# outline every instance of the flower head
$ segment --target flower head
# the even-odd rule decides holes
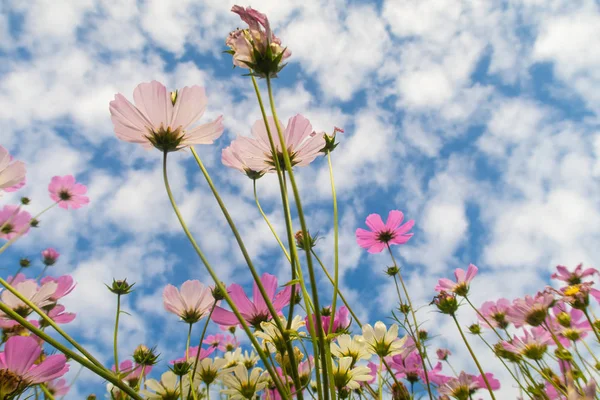
[[[546,318],[549,309],[554,302],[554,297],[549,293],[540,292],[534,297],[528,295],[521,299],[520,298],[513,301],[513,305],[507,312],[507,317],[508,321],[512,322],[516,327],[520,327],[526,324],[533,326],[538,326],[542,324]]]
[[[268,374],[258,367],[253,368],[250,373],[244,364],[239,364],[233,369],[233,373],[223,375],[221,379],[226,388],[220,392],[231,397],[228,398],[232,400],[241,399],[254,399],[256,393],[264,389],[268,386]]]
[[[394,209],[388,213],[388,218],[385,224],[384,224],[380,215],[376,214],[370,214],[366,219],[367,226],[371,229],[370,231],[360,228],[356,230],[357,243],[364,248],[370,253],[379,253],[387,246],[391,244],[404,244],[414,235],[408,233],[414,225],[414,219],[402,224],[405,215],[400,211]]]
[[[533,360],[538,361],[542,359],[547,350],[548,345],[553,343],[550,333],[542,329],[529,331],[524,328],[524,336],[520,337],[515,336],[511,342],[501,342],[505,350],[517,355],[521,355]]]
[[[451,292],[463,297],[468,294],[469,288],[470,283],[477,273],[478,269],[474,264],[470,264],[466,272],[462,268],[457,268],[454,273],[455,274],[456,282],[454,282],[446,278],[443,278],[439,280],[438,284],[435,288],[436,291],[442,291]]]
[[[569,271],[567,267],[560,265],[556,266],[557,272],[552,274],[552,279],[554,279],[566,282],[570,285],[574,285],[582,283],[584,277],[590,277],[598,273],[597,269],[591,268],[583,269],[583,264],[579,264],[573,271]]]
[[[349,312],[346,306],[342,306],[335,314],[333,324],[331,328],[332,333],[340,333],[348,331],[351,321],[349,317]],[[327,313],[322,312],[321,320],[323,330],[327,335],[329,332],[331,320],[331,312],[329,308],[325,308]],[[309,323],[308,317],[305,317],[306,327],[310,326]],[[314,327],[316,327],[316,315],[313,314]]]
[[[351,336],[347,334],[342,334],[337,337],[336,342],[332,342],[330,346],[332,355],[339,358],[346,357],[351,357],[354,365],[357,361],[362,359],[367,360],[371,358],[371,353],[367,347],[365,339],[359,335]]]
[[[260,329],[255,332],[255,336],[263,339],[263,345],[267,347],[271,352],[286,353],[287,340],[283,337],[274,320],[262,322],[260,325]],[[305,321],[299,316],[295,316],[291,322],[289,331],[287,329],[287,335],[291,340],[300,338],[301,336],[305,336],[305,332],[299,332],[299,329],[305,325]],[[282,316],[279,319],[282,326],[287,326],[286,318]]]
[[[256,121],[251,129],[252,137],[239,136],[231,142],[230,146],[222,150],[222,161],[224,165],[238,170],[255,179],[265,173],[276,171],[276,159],[282,169],[285,168],[283,151],[283,147],[278,136],[274,118],[269,117],[269,130],[272,136],[276,154],[272,152],[267,129],[263,120]],[[315,134],[308,119],[299,114],[289,119],[288,124],[283,133],[284,140],[290,160],[292,166],[305,166],[311,163],[317,156],[321,155],[320,150],[325,144],[323,137]]]
[[[335,387],[339,390],[346,388],[353,389],[358,389],[360,386],[360,382],[369,381],[371,378],[370,372],[371,372],[370,368],[365,366],[359,366],[353,367],[353,361],[352,357],[342,357],[338,359],[338,363],[333,365],[333,371],[332,371]]]
[[[54,303],[51,297],[56,290],[57,286],[55,282],[47,282],[39,286],[35,280],[26,280],[13,285],[14,289],[38,307],[42,308]],[[0,300],[17,313],[23,317],[28,316],[32,311],[29,306],[7,289],[0,294]],[[3,324],[7,323],[11,326],[17,322],[9,318],[2,313],[2,317],[8,319]]]
[[[26,174],[26,168],[24,163],[20,161],[16,161],[11,163],[12,157],[4,147],[0,146],[0,192],[2,191],[11,192],[23,186]]]
[[[49,276],[42,278],[40,282],[42,285],[52,281],[57,284],[55,292],[50,296],[51,300],[56,302],[73,291],[76,285],[72,276],[70,275],[63,275],[57,278]]]
[[[89,203],[89,198],[85,195],[87,192],[87,187],[81,183],[77,183],[75,179],[72,175],[67,175],[62,177],[58,176],[53,177],[48,187],[51,199],[59,203],[59,207],[66,209],[70,208],[77,209]]]
[[[55,264],[60,255],[55,249],[51,248],[47,248],[41,252],[43,262],[46,266],[50,266]]]
[[[236,284],[231,284],[228,289],[229,294],[235,303],[244,319],[251,325],[256,328],[260,327],[261,322],[270,320],[272,317],[255,281],[253,287],[253,301],[249,299],[240,285]],[[265,273],[261,277],[261,281],[265,289],[266,293],[273,305],[275,311],[280,312],[290,301],[292,286],[287,286],[282,290],[276,293],[277,287],[277,278],[271,274]],[[218,324],[230,326],[240,324],[234,313],[220,307],[216,307],[212,315],[212,320]]]
[[[60,380],[55,380],[47,382],[46,383],[46,387],[51,394],[55,397],[60,396],[64,396],[68,393],[70,388],[67,384],[67,381],[64,379],[58,379]]]
[[[31,220],[31,215],[26,211],[20,210],[20,206],[6,205],[0,210],[0,237],[9,241],[20,234],[24,235],[28,232]]]
[[[223,374],[227,372],[224,367],[227,362],[225,359],[217,357],[213,359],[209,358],[204,358],[198,363],[197,372],[199,379],[204,383],[208,385],[212,384],[213,382]]]
[[[362,329],[363,337],[367,345],[368,350],[373,354],[383,357],[392,356],[403,351],[403,350],[407,337],[398,338],[398,326],[394,324],[390,326],[389,331],[383,322],[379,321],[375,323],[374,329],[370,324],[363,325]]]
[[[153,379],[148,379],[145,383],[147,388],[154,392],[144,389],[140,392],[149,400],[168,400],[172,399],[174,400],[179,399],[180,393],[180,389],[177,376],[171,371],[167,371],[161,375],[161,379],[160,382]],[[188,391],[190,386],[188,377],[183,377],[184,383],[184,392]]]
[[[204,88],[198,86],[186,87],[175,92],[168,92],[164,85],[156,81],[139,84],[134,91],[134,106],[122,94],[116,94],[114,100],[110,102],[110,112],[116,135],[120,139],[128,142],[141,144],[146,149],[154,147],[164,152],[176,151],[191,145],[213,143],[223,132],[222,116],[211,122],[191,128],[203,115],[207,104],[207,100]]]
[[[165,309],[170,312],[177,315],[185,322],[192,324],[197,322],[209,313],[215,302],[212,296],[211,288],[204,285],[198,280],[188,280],[181,285],[181,290],[170,284],[166,286],[163,292],[163,300]]]
[[[436,350],[436,354],[439,360],[444,361],[448,359],[448,356],[452,354],[449,349],[441,349],[441,348]]]
[[[491,301],[487,301],[483,303],[479,310],[478,317],[486,326],[491,325],[490,327],[497,327],[501,329],[505,329],[510,325],[506,317],[507,313],[511,306],[510,301],[504,298],[501,298],[495,302]]]
[[[446,395],[451,397],[457,400],[468,400],[471,394],[480,387],[479,383],[475,377],[464,372],[461,372],[458,378],[452,378],[438,388],[439,395]]]

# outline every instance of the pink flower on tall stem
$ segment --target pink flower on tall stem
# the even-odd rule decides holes
[[[0,381],[0,398],[5,399],[11,394],[20,392],[29,386],[53,380],[62,376],[70,369],[66,362],[66,357],[61,354],[47,356],[41,363],[35,364],[43,351],[37,341],[33,337],[19,336],[12,336],[7,341],[4,350],[0,355],[0,374],[5,378]]]
[[[31,215],[26,211],[21,210],[20,206],[10,205],[5,205],[0,211],[0,238],[11,240],[21,233],[23,235],[29,231],[29,226],[31,219]]]
[[[89,203],[89,198],[85,195],[87,192],[87,187],[81,183],[77,183],[75,179],[72,175],[67,175],[65,176],[54,176],[51,181],[48,187],[51,199],[59,203],[59,207],[66,209],[70,208],[77,209]]]
[[[238,170],[245,173],[250,177],[259,177],[264,173],[276,171],[275,162],[276,157],[282,170],[285,169],[283,150],[277,131],[274,118],[268,117],[269,129],[271,133],[276,151],[274,156],[271,148],[268,133],[263,120],[256,121],[251,129],[252,137],[239,136],[231,142],[230,146],[222,150],[222,161],[224,165]],[[288,124],[283,133],[285,143],[292,166],[305,166],[312,162],[318,156],[322,154],[320,150],[326,145],[323,135],[319,135],[314,132],[310,123],[306,118],[299,114],[289,119]]]
[[[193,346],[188,349],[188,354],[174,360],[169,361],[171,365],[179,363],[194,361],[198,355],[198,351],[199,347],[197,346]],[[215,347],[210,347],[208,348],[200,348],[199,361],[211,355],[215,351]]]
[[[507,313],[511,306],[509,299],[501,298],[495,302],[493,301],[487,301],[482,304],[477,315],[479,319],[483,322],[485,326],[488,326],[488,322],[490,328],[496,327],[501,329],[505,329],[510,325],[506,317]]]
[[[43,263],[47,266],[50,266],[55,264],[60,255],[55,249],[51,248],[47,248],[41,252],[42,258]]]
[[[224,339],[224,335],[222,334],[217,334],[213,335],[209,335],[203,340],[203,344],[206,344],[212,347],[219,347]]]
[[[70,275],[64,275],[57,278],[47,276],[41,279],[40,282],[42,285],[48,282],[54,282],[57,286],[55,291],[50,298],[55,302],[67,295],[73,291],[76,285],[72,276]]]
[[[223,339],[218,347],[219,350],[223,352],[232,351],[239,347],[239,343],[235,337],[231,335],[225,335]]]
[[[181,290],[170,284],[166,286],[163,292],[163,300],[165,309],[170,312],[179,316],[185,322],[192,324],[197,322],[209,313],[215,302],[212,292],[210,287],[203,285],[199,280],[188,280],[181,285]]]
[[[441,292],[441,291],[452,292],[460,296],[465,296],[468,294],[469,288],[470,283],[477,273],[478,269],[474,264],[470,264],[466,272],[462,268],[457,268],[454,273],[456,279],[456,283],[446,278],[443,278],[438,281],[438,284],[435,288],[436,291]]]
[[[335,314],[334,320],[331,332],[334,333],[339,333],[347,331],[349,327],[351,322],[348,309],[345,306],[341,306]],[[326,309],[329,313],[327,315],[323,314],[321,318],[323,330],[327,335],[330,328],[330,322],[331,318],[330,314],[330,310]],[[307,327],[311,326],[309,323],[308,317],[305,317],[305,322]],[[316,317],[313,313],[313,320],[316,327]]]
[[[523,329],[524,336],[520,337],[514,336],[512,342],[501,342],[502,346],[505,350],[517,355],[521,355],[531,359],[538,361],[542,359],[547,350],[547,346],[554,343],[550,333],[540,328],[535,330],[535,328],[530,331]]]
[[[164,152],[176,151],[192,145],[213,143],[223,132],[222,116],[211,122],[190,128],[194,124],[202,117],[206,108],[207,100],[204,88],[196,85],[173,92],[168,92],[164,85],[156,81],[148,83],[141,83],[136,88],[133,95],[135,105],[131,104],[121,93],[115,95],[115,100],[111,101],[109,108],[116,135],[119,139],[132,143],[137,143],[148,149],[154,147]]]
[[[12,158],[8,151],[4,147],[0,146],[0,191],[11,192],[21,187],[25,180],[26,172],[26,168],[24,163],[20,161],[11,162]]]
[[[533,326],[538,326],[543,324],[548,314],[548,310],[554,302],[554,298],[550,293],[544,292],[540,292],[534,297],[528,295],[521,299],[520,298],[513,301],[513,305],[507,312],[507,320],[511,322],[518,328],[526,324]]]
[[[56,398],[58,396],[65,396],[69,391],[70,387],[67,385],[67,381],[64,379],[60,379],[58,380],[54,380],[46,383],[46,387],[51,394]]]
[[[414,227],[414,219],[402,224],[405,215],[400,210],[393,210],[388,213],[388,218],[385,224],[384,224],[380,215],[376,214],[370,214],[366,219],[366,223],[370,231],[364,229],[358,228],[356,232],[357,243],[363,248],[367,249],[368,253],[379,253],[387,246],[391,244],[405,244],[414,234],[408,232]]]
[[[582,279],[586,277],[590,277],[598,274],[598,270],[591,268],[583,269],[583,264],[579,264],[573,271],[569,271],[567,267],[560,265],[556,266],[557,272],[552,274],[552,279],[554,279],[566,282],[570,285],[574,285],[582,283]]]
[[[436,354],[438,358],[438,360],[444,361],[447,360],[448,356],[452,354],[450,350],[448,349],[441,349],[441,348],[436,350]]]
[[[241,286],[237,284],[231,284],[228,288],[228,292],[245,321],[256,328],[260,327],[260,323],[273,319],[255,281],[253,284],[253,301],[249,299]],[[292,291],[292,286],[288,286],[276,293],[278,281],[276,277],[265,272],[261,277],[261,281],[265,289],[267,296],[271,302],[276,312],[280,313],[282,309],[289,304]],[[230,326],[240,324],[234,313],[220,307],[216,307],[212,315],[212,320],[218,324]]]

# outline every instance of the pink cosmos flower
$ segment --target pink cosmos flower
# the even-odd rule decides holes
[[[190,362],[195,360],[198,355],[198,351],[199,347],[195,346],[188,349],[188,357],[184,356],[170,361],[171,365],[184,362]],[[215,351],[215,347],[209,347],[208,349],[200,348],[199,359],[200,360],[204,359],[210,355]]]
[[[511,342],[501,342],[502,346],[505,350],[517,355],[522,355],[533,360],[541,360],[546,352],[548,345],[553,343],[550,333],[542,329],[535,329],[535,328],[530,331],[526,329],[523,329],[524,336],[520,337],[515,336]]]
[[[56,398],[58,396],[64,396],[68,393],[70,388],[67,384],[66,380],[64,379],[60,379],[58,380],[54,380],[46,383],[46,387],[51,394]]]
[[[367,226],[371,229],[370,231],[359,228],[356,231],[357,242],[361,247],[366,249],[370,253],[380,253],[388,244],[404,244],[414,235],[408,233],[414,225],[414,219],[402,224],[404,217],[403,213],[397,210],[393,210],[388,213],[388,218],[385,224],[384,224],[380,215],[376,214],[371,214],[367,217],[366,222]]]
[[[424,379],[424,375],[421,358],[418,353],[412,351],[407,355],[400,354],[393,356],[390,365],[396,372],[396,377],[406,379],[412,383],[418,382],[420,379]]]
[[[127,382],[130,386],[135,387],[139,381],[142,376],[146,376],[152,371],[152,366],[146,366],[140,365],[135,363],[130,360],[125,360],[119,364],[119,373],[123,375],[123,380]],[[113,365],[111,369],[115,372],[115,366]]]
[[[20,206],[10,205],[5,205],[0,211],[0,238],[8,240],[15,238],[20,233],[24,236],[29,230],[29,226],[31,219],[31,215],[26,211],[20,210]]]
[[[66,209],[70,208],[77,209],[89,203],[89,198],[85,195],[87,192],[87,187],[81,183],[77,183],[75,179],[72,175],[67,175],[62,177],[58,176],[53,177],[48,187],[51,199],[59,203],[59,207]]]
[[[551,275],[552,279],[554,279],[566,282],[570,285],[574,285],[582,283],[582,278],[593,276],[594,274],[598,275],[598,270],[591,268],[583,269],[583,264],[579,264],[572,272],[568,270],[565,266],[560,265],[556,266],[557,272]]]
[[[456,398],[465,398],[464,393],[468,394],[475,390],[479,389],[480,385],[478,381],[475,376],[467,374],[461,371],[461,372],[458,378],[451,378],[445,383],[438,388],[438,394],[443,395],[450,396]],[[464,394],[460,397],[457,397],[461,394]]]
[[[53,303],[51,296],[56,290],[57,284],[53,282],[48,282],[39,286],[35,280],[27,280],[22,282],[12,285],[18,292],[38,307],[41,308]],[[0,295],[0,300],[13,310],[17,312],[22,316],[26,316],[30,314],[32,310],[21,300],[8,290],[4,290]],[[0,313],[0,318],[8,320],[7,322],[11,322],[17,323],[3,313]]]
[[[496,390],[500,389],[501,385],[499,380],[495,379],[492,373],[485,373],[485,375],[489,383],[492,390]],[[487,389],[487,386],[484,379],[482,375],[480,375],[475,377],[475,379],[478,384],[480,389]]]
[[[518,328],[526,324],[533,326],[539,326],[544,322],[548,313],[548,310],[554,302],[554,298],[550,293],[544,292],[540,292],[534,297],[528,295],[523,299],[515,299],[512,306],[507,313],[507,320],[513,323]]]
[[[50,299],[55,302],[67,295],[73,291],[76,285],[74,281],[72,276],[68,275],[64,275],[56,278],[49,276],[42,278],[40,282],[42,285],[49,282],[53,282],[57,284],[55,292],[51,295]]]
[[[13,191],[23,186],[24,184],[26,173],[26,168],[24,163],[20,161],[16,161],[11,164],[12,157],[4,147],[0,146],[0,191],[5,190],[3,191],[9,192]]]
[[[277,131],[274,118],[269,117],[269,127],[277,154],[274,156],[271,150],[268,133],[263,120],[255,121],[251,131],[253,137],[239,136],[231,142],[230,146],[222,150],[222,161],[224,165],[237,169],[251,177],[260,177],[264,173],[276,171],[274,157],[277,157],[280,167],[285,168],[282,147]],[[320,150],[326,145],[323,135],[319,135],[314,132],[310,123],[306,118],[299,114],[290,118],[283,134],[285,143],[292,166],[306,166],[321,154]]]
[[[192,145],[213,143],[223,132],[222,116],[211,122],[191,128],[203,115],[207,104],[207,99],[204,88],[196,85],[184,88],[175,92],[168,92],[164,85],[156,81],[139,84],[134,91],[134,106],[121,94],[115,94],[115,100],[110,102],[110,113],[116,135],[119,139],[132,143],[137,143],[148,149],[155,147],[164,152],[176,151]]]
[[[448,356],[452,354],[449,349],[437,349],[436,352],[436,354],[439,360],[443,361],[447,360]]]
[[[42,352],[41,347],[33,337],[23,336],[12,336],[7,341],[4,350],[0,355],[0,373],[5,379],[0,380],[0,393],[4,397],[13,392],[17,393],[29,386],[53,380],[62,376],[70,369],[66,362],[66,357],[61,354],[47,356],[40,364],[34,364],[39,358]]]
[[[443,278],[439,280],[437,285],[434,290],[441,292],[441,291],[452,292],[460,296],[465,296],[468,294],[469,288],[470,283],[477,273],[478,269],[474,264],[470,264],[466,272],[461,268],[457,268],[454,273],[455,274],[456,282],[454,282],[446,278]]]
[[[216,334],[214,335],[210,335],[206,337],[203,341],[203,344],[206,344],[212,347],[219,347],[224,339],[224,335],[222,334]]]
[[[55,305],[52,309],[48,311],[47,315],[55,322],[59,324],[64,324],[72,322],[75,319],[76,315],[75,313],[65,312],[65,306],[61,305]],[[40,325],[43,326],[45,325],[45,321],[40,319]]]
[[[564,303],[559,303],[551,309],[553,316],[549,316],[546,321],[550,326],[552,330],[556,335],[563,346],[568,347],[570,346],[572,341],[578,341],[584,339],[592,329],[583,312],[583,311],[576,309],[568,309]]]
[[[501,329],[505,329],[510,325],[506,318],[507,313],[511,306],[510,301],[504,298],[501,298],[495,302],[491,301],[487,301],[483,303],[479,310],[480,314],[477,314],[479,319],[484,325],[484,326],[488,326],[488,322],[492,327],[497,327]],[[483,319],[481,315],[484,317]]]
[[[46,266],[50,266],[55,264],[60,255],[55,249],[51,248],[47,248],[41,252],[43,262]]]
[[[335,314],[334,319],[332,330],[332,333],[338,333],[346,331],[349,327],[351,322],[348,309],[344,306],[341,306]],[[323,330],[326,334],[329,332],[329,328],[331,317],[330,315],[322,315],[321,319]],[[308,317],[305,317],[305,321],[307,329],[309,329],[309,322]],[[316,327],[316,317],[313,313],[313,320]]]
[[[170,284],[166,286],[163,292],[163,300],[165,309],[170,312],[177,315],[185,322],[192,324],[197,322],[209,313],[215,302],[210,287],[203,284],[197,280],[188,280],[181,285],[181,290]]]
[[[238,308],[243,318],[251,325],[255,327],[260,327],[260,323],[273,319],[262,296],[255,282],[253,283],[253,301],[249,299],[240,285],[236,284],[231,284],[228,289],[231,298]],[[276,312],[280,312],[290,302],[292,286],[288,286],[276,293],[278,281],[276,277],[265,272],[261,277],[261,281],[265,289],[267,295],[271,301]],[[240,324],[233,312],[227,310],[220,307],[216,307],[212,315],[212,320],[218,324],[231,326]]]
[[[223,339],[218,347],[219,350],[223,352],[232,351],[239,347],[239,343],[235,337],[231,335],[225,335]]]

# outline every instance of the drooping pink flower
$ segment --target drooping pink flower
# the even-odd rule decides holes
[[[253,301],[250,300],[240,285],[233,283],[228,288],[228,292],[236,305],[240,313],[247,323],[255,327],[260,327],[260,323],[273,319],[255,281],[253,287]],[[276,312],[280,313],[282,309],[289,304],[292,291],[292,286],[287,286],[277,293],[277,278],[271,274],[265,273],[261,276],[261,281],[265,289],[267,296],[271,302]],[[216,307],[212,316],[212,320],[218,324],[231,326],[240,324],[234,313],[220,307]]]
[[[528,295],[524,298],[515,299],[511,308],[507,312],[507,320],[513,323],[516,327],[520,327],[526,324],[533,326],[539,326],[544,322],[548,313],[548,310],[554,302],[554,297],[549,293],[545,292],[541,292],[533,297]]]
[[[58,378],[64,375],[69,369],[65,356],[61,354],[47,356],[41,363],[35,364],[43,351],[37,341],[33,337],[23,336],[12,336],[7,341],[4,350],[0,355],[0,370],[3,376],[7,376],[11,378],[0,380],[0,393],[5,395],[22,390],[28,386],[45,382]]]
[[[495,302],[493,301],[487,301],[482,304],[477,315],[480,321],[486,326],[491,325],[490,327],[497,327],[501,329],[505,329],[510,325],[506,317],[507,313],[511,306],[509,299],[501,298]]]
[[[346,331],[349,326],[351,322],[348,309],[344,306],[341,306],[335,314],[332,328],[332,333],[340,333]],[[322,315],[321,319],[323,330],[325,334],[329,333],[331,316],[329,315]],[[305,317],[305,321],[307,329],[309,329],[309,322],[308,317]],[[313,313],[313,320],[316,327],[316,317]]]
[[[393,356],[390,365],[395,371],[396,378],[408,379],[407,380],[412,383],[418,382],[420,379],[424,379],[424,374],[422,366],[422,360],[419,354],[414,351],[412,351],[407,354],[401,354]]]
[[[55,249],[51,248],[47,248],[41,252],[43,262],[46,266],[50,266],[55,264],[60,255]]]
[[[460,296],[465,296],[468,294],[469,288],[470,283],[477,273],[478,269],[474,264],[470,264],[466,272],[462,268],[457,268],[454,273],[455,274],[456,282],[454,282],[446,278],[443,278],[439,280],[437,285],[434,290],[441,292],[441,291],[452,292]]]
[[[452,354],[449,349],[443,349],[441,348],[436,350],[436,354],[439,360],[443,361],[447,360],[448,356]]]
[[[55,292],[51,295],[50,299],[55,302],[59,300],[73,291],[76,285],[72,276],[70,275],[64,275],[57,278],[47,276],[41,279],[40,282],[42,285],[49,282],[53,282],[57,284]]]
[[[77,183],[73,175],[67,175],[65,176],[54,176],[51,181],[48,187],[51,199],[59,203],[59,207],[66,209],[70,208],[77,209],[89,203],[89,198],[85,195],[87,192],[87,187],[81,183]]]
[[[59,324],[64,324],[72,322],[75,319],[76,315],[75,313],[65,312],[65,306],[59,304],[55,306],[50,310],[48,311],[47,315],[55,322]],[[40,323],[44,327],[45,321],[41,320]]]
[[[368,253],[380,253],[387,245],[394,244],[405,244],[414,234],[408,233],[414,225],[414,219],[402,224],[405,215],[400,210],[393,210],[388,213],[388,218],[385,224],[384,224],[380,215],[376,214],[370,214],[366,219],[366,224],[371,230],[369,231],[364,229],[358,228],[356,232],[357,243],[363,248],[367,249]]]
[[[175,364],[185,362],[190,362],[195,360],[198,355],[198,351],[199,347],[195,346],[188,349],[188,356],[184,356],[170,361],[170,364]],[[210,355],[215,351],[215,347],[211,347],[207,348],[200,348],[199,359],[200,360],[204,359]]]
[[[197,322],[209,313],[215,301],[210,287],[203,284],[197,280],[188,280],[181,285],[181,290],[170,284],[166,286],[163,292],[163,300],[165,309],[170,312],[178,316],[185,322],[192,324]]]
[[[54,380],[46,383],[46,387],[51,394],[56,398],[58,396],[62,396],[66,395],[69,391],[70,387],[67,385],[67,381],[64,379],[60,379],[58,380]]]
[[[206,344],[212,347],[216,347],[218,348],[221,344],[224,338],[224,334],[217,334],[213,335],[209,335],[203,340],[203,344]]]
[[[517,355],[521,355],[534,360],[541,360],[546,352],[548,345],[553,343],[550,333],[542,329],[535,329],[535,328],[530,331],[526,329],[523,329],[524,336],[519,337],[515,335],[510,343],[505,341],[501,342],[502,346],[505,350]]]
[[[582,279],[586,277],[590,277],[598,274],[598,270],[591,268],[583,269],[583,264],[579,264],[573,271],[569,271],[567,267],[560,265],[556,266],[557,272],[552,274],[552,279],[554,279],[566,282],[570,285],[574,285],[582,283]]]
[[[31,219],[31,215],[26,211],[21,210],[20,206],[10,205],[5,205],[0,211],[0,238],[11,240],[21,233],[21,235],[25,235],[29,230],[29,226]]]
[[[271,150],[268,133],[263,120],[256,121],[251,129],[252,137],[239,136],[231,142],[230,146],[222,150],[222,161],[224,165],[237,169],[251,177],[258,177],[265,173],[276,171],[274,158],[276,157],[281,168],[285,169],[283,150],[277,131],[274,118],[268,117],[269,129],[271,133],[276,151],[275,156]],[[322,135],[315,134],[309,121],[299,114],[289,119],[283,135],[292,166],[306,166],[321,154],[320,150],[325,146],[325,141]],[[280,121],[278,125],[283,126]]]
[[[12,192],[23,186],[24,184],[26,173],[26,168],[24,163],[20,161],[16,161],[11,163],[12,157],[4,147],[0,146],[0,191]]]
[[[206,108],[207,100],[204,88],[196,85],[184,88],[175,92],[168,92],[164,85],[156,81],[139,84],[134,91],[134,106],[121,94],[116,94],[114,100],[110,102],[110,113],[116,135],[119,139],[132,143],[137,143],[148,149],[155,147],[164,152],[176,151],[192,145],[213,143],[223,132],[222,116],[211,122],[190,128],[202,117]]]

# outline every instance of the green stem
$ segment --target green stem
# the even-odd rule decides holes
[[[235,225],[213,182],[201,160],[192,145],[190,149],[214,196],[233,233],[245,260],[262,297],[277,327],[286,341],[286,346],[291,365],[297,365],[293,349],[286,330],[283,326],[273,305],[272,300],[267,293],[259,275],[247,251],[244,243]],[[292,377],[296,386],[301,387],[297,369],[292,368]],[[292,301],[295,293],[295,284],[292,288]],[[300,393],[298,398],[303,399]]]
[[[63,330],[43,311],[27,298],[20,293],[12,286],[2,278],[0,278],[0,284],[17,297],[36,313],[50,326],[54,329],[66,340],[82,354],[94,364],[100,368],[105,369],[105,367],[94,357],[80,345]]]
[[[381,400],[383,399],[382,395],[383,393],[383,389],[382,376],[383,368],[382,364],[383,358],[381,357],[379,357],[380,361],[378,371],[378,396],[379,400]]]
[[[331,317],[329,327],[329,334],[332,332],[333,322],[335,318],[336,306],[338,292],[339,276],[339,224],[337,199],[335,187],[331,157],[331,152],[327,151],[327,156],[329,171],[332,193],[334,226],[334,290],[332,304]]]
[[[36,281],[38,281],[42,278],[46,271],[48,267],[47,265],[45,266],[44,267],[42,271],[37,278]]]
[[[55,400],[54,396],[53,396],[44,384],[39,384],[39,386],[42,391],[47,399],[51,400]]]
[[[267,216],[263,210],[260,204],[257,194],[256,180],[253,180],[253,186],[255,202],[260,213],[267,224],[274,237],[279,245],[288,261],[291,263],[291,259],[289,254],[287,250],[279,237],[276,232],[273,226],[270,222]]]
[[[492,399],[495,400],[495,396],[494,395],[490,384],[479,362],[467,340],[465,336],[455,315],[456,314],[451,314],[452,317],[467,348],[479,371],[487,387],[489,392]]]
[[[186,236],[197,254],[205,266],[223,297],[242,326],[243,330],[251,341],[281,396],[286,398],[288,393],[283,386],[279,377],[271,364],[269,364],[268,359],[262,348],[249,328],[246,322],[228,293],[227,290],[219,279],[206,257],[196,242],[182,216],[176,203],[169,184],[167,172],[167,153],[165,152],[163,158],[163,177],[166,190],[173,209]]]
[[[600,336],[586,308],[583,310],[582,310],[592,329],[599,343],[600,343]]]
[[[121,294],[117,294],[117,309],[116,313],[114,333],[113,344],[113,349],[115,365],[115,371],[117,375],[119,372],[118,348],[118,331],[120,312],[120,300]]]
[[[44,341],[55,348],[69,358],[77,362],[91,371],[110,382],[115,386],[136,400],[142,400],[142,398],[131,388],[112,373],[107,370],[92,363],[87,359],[74,352],[50,336],[42,330],[38,328],[14,311],[4,303],[0,301],[0,310],[24,327]]]
[[[191,336],[193,325],[192,323],[189,323],[189,325],[186,343],[186,349],[185,354],[186,362],[190,361],[189,360],[189,352]]]
[[[181,400],[184,400],[183,382],[183,376],[180,376],[179,382],[180,390],[180,396]]]
[[[301,226],[305,248],[309,248],[310,244],[310,240],[298,189],[292,169],[291,161],[277,114],[275,106],[270,77],[267,75],[266,80],[271,110],[277,131],[286,169],[294,195],[294,198]],[[322,361],[322,374],[323,386],[327,388],[331,372],[327,367],[324,348],[325,344],[325,339],[322,327],[322,321],[318,295],[318,289],[312,261],[311,253],[306,251],[307,266],[311,287],[317,325],[317,334],[319,339],[320,355]],[[326,390],[323,392],[324,400],[328,400],[329,395]]]
[[[216,306],[216,300],[213,304],[207,317],[206,323],[201,334],[197,353],[193,368],[190,382],[192,382],[196,372],[200,357],[201,349],[202,344],[211,318],[213,312]]]
[[[13,238],[8,241],[1,247],[0,248],[0,254],[1,254],[11,245],[23,235],[31,225],[31,220],[27,225],[20,230]],[[32,218],[32,220],[37,220],[40,216],[53,207],[59,203],[55,202],[42,211]]]

